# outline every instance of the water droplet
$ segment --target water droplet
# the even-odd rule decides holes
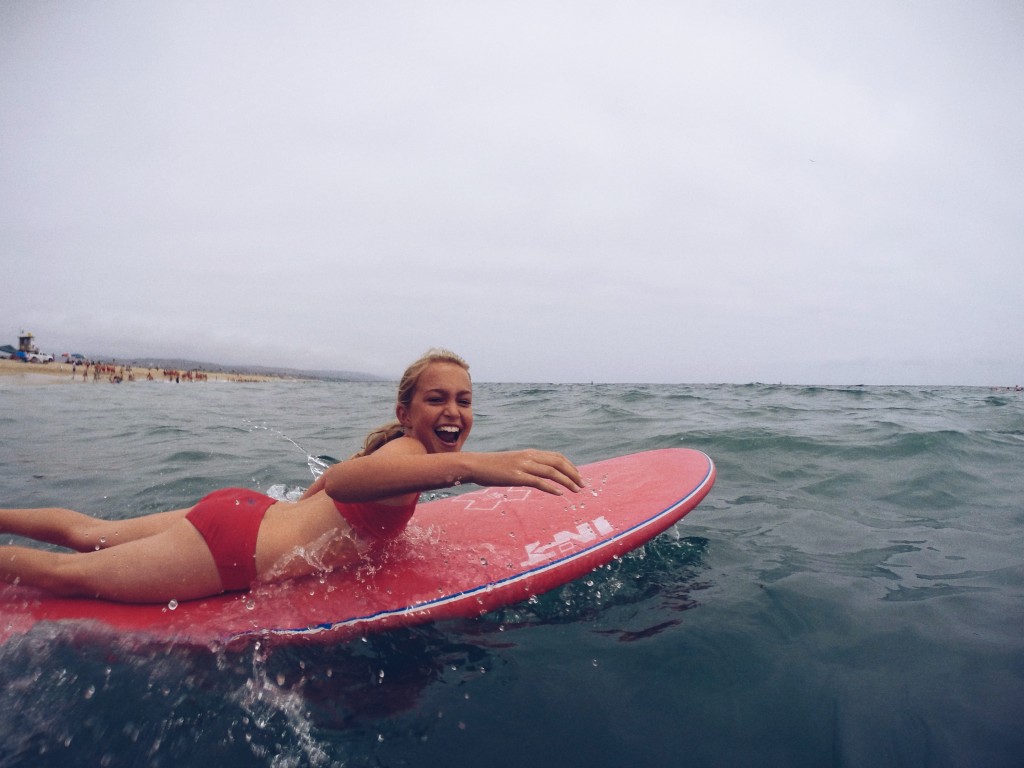
[[[167,608],[172,611],[176,610],[178,606],[178,601],[174,599],[173,599],[168,602]]]
[[[599,666],[599,663],[597,659],[592,659],[592,666],[596,668],[597,667]]]
[[[486,566],[488,565],[488,560],[487,562],[486,558],[481,557],[480,560],[481,565]]]
[[[246,609],[251,611],[255,609],[256,605],[255,606],[255,601],[251,600],[248,600],[245,605]]]

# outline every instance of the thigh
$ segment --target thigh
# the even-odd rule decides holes
[[[108,520],[94,519],[91,533],[91,543],[102,548],[116,546],[157,535],[166,531],[185,518],[191,508],[156,513],[118,520]]]
[[[201,535],[187,520],[181,519],[159,533],[105,549],[68,556],[68,578],[81,586],[83,594],[121,602],[159,602],[194,599],[221,593],[223,589],[214,560]]]

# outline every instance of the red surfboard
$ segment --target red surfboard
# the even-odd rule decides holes
[[[337,641],[399,626],[452,618],[472,617],[549,591],[583,575],[646,542],[678,521],[707,495],[715,480],[714,463],[704,453],[687,449],[663,449],[629,455],[580,467],[588,486],[580,493],[558,497],[528,488],[488,488],[420,504],[406,532],[362,561],[325,575],[254,587],[253,591],[167,605],[120,604],[97,600],[52,598],[34,590],[11,586],[0,589],[0,641],[25,632],[41,622],[58,622],[76,631],[129,633],[149,640],[207,646],[236,645],[258,639],[272,642]]]

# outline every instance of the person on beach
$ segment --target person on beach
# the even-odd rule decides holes
[[[103,520],[65,508],[0,509],[0,532],[52,543],[76,552],[58,552],[11,545],[0,547],[0,580],[38,588],[62,596],[93,597],[122,602],[162,602],[193,599],[250,588],[251,584],[298,577],[357,560],[364,548],[397,536],[410,521],[420,492],[466,483],[488,486],[528,486],[553,494],[580,492],[583,482],[576,467],[560,453],[534,450],[488,453],[462,452],[473,423],[472,386],[467,363],[452,352],[434,349],[409,366],[400,382],[396,407],[397,420],[368,434],[363,449],[349,460],[329,467],[296,503],[280,501],[251,490],[232,488],[212,492],[192,507],[117,521]]]

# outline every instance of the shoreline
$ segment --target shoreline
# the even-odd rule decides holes
[[[178,371],[176,376],[167,376],[163,368],[136,367],[100,362],[101,374],[95,375],[96,366],[90,366],[86,378],[84,366],[75,367],[63,362],[31,363],[8,359],[0,361],[0,380],[13,381],[24,385],[74,383],[126,383],[131,384],[161,382],[179,383],[183,384],[213,382],[260,383],[279,381],[299,381],[304,379],[296,377],[216,371]]]

